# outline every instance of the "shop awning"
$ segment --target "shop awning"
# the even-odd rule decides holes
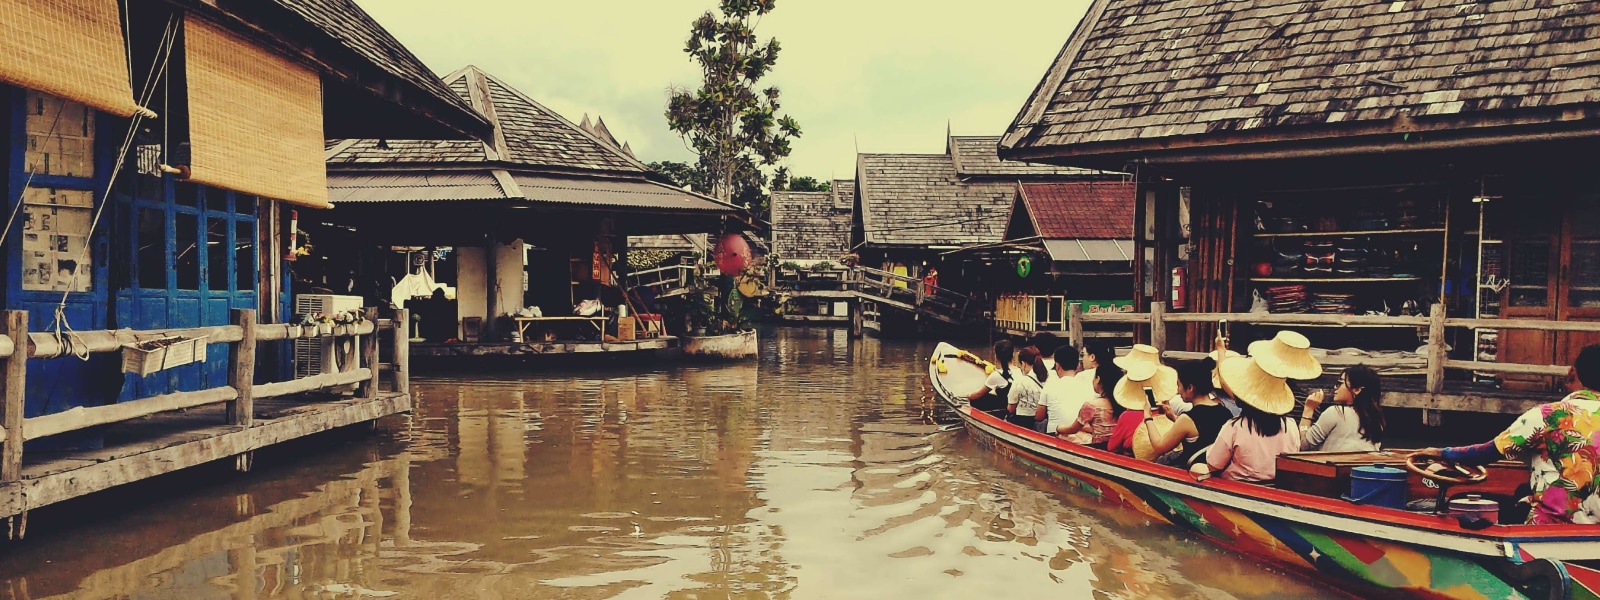
[[[735,208],[693,193],[643,179],[605,179],[560,177],[514,173],[513,177],[525,198],[533,201],[607,207],[680,212],[733,212]]]
[[[186,73],[188,88],[191,151],[190,178],[196,182],[315,208],[329,208],[324,152],[321,77],[309,68],[253,44],[213,24],[197,19],[185,20]]]
[[[1052,239],[1043,241],[1046,251],[1054,262],[1092,262],[1131,261],[1135,253],[1132,240],[1072,239]]]
[[[127,57],[117,0],[6,0],[0,3],[0,74],[0,81],[78,102],[108,113],[126,117],[138,112],[131,87]]]

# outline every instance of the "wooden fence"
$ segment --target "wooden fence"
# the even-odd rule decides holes
[[[356,385],[364,398],[378,398],[381,371],[391,372],[392,393],[408,394],[408,311],[399,310],[394,320],[377,318],[377,308],[366,308],[363,322],[334,326],[329,334],[296,325],[256,323],[256,310],[233,310],[233,325],[150,331],[129,330],[74,332],[60,336],[53,333],[29,333],[27,311],[6,311],[0,338],[0,359],[5,362],[0,374],[0,396],[5,400],[0,409],[0,483],[14,482],[21,478],[24,441],[140,418],[165,412],[225,403],[227,424],[243,428],[252,427],[254,400]],[[183,391],[101,406],[83,407],[30,418],[24,416],[26,373],[30,360],[71,360],[92,354],[122,352],[122,346],[159,335],[195,338],[204,336],[209,343],[230,344],[228,385],[197,391]],[[360,344],[351,344],[344,362],[351,365],[359,352],[361,367],[281,382],[254,384],[258,342],[310,338],[346,338],[360,335]],[[379,331],[393,331],[393,361],[379,365]]]
[[[1151,344],[1170,356],[1182,358],[1199,358],[1204,353],[1196,352],[1168,351],[1166,323],[1217,323],[1223,321],[1256,325],[1427,328],[1427,355],[1418,357],[1425,365],[1427,393],[1442,393],[1446,371],[1451,369],[1496,374],[1521,374],[1559,377],[1568,374],[1569,366],[1507,363],[1449,359],[1446,350],[1445,333],[1448,328],[1511,330],[1533,330],[1549,332],[1600,332],[1600,322],[1586,322],[1507,319],[1448,318],[1442,305],[1434,304],[1428,316],[1386,316],[1252,313],[1168,313],[1163,302],[1153,302],[1149,313],[1083,314],[1081,303],[1072,303],[1068,310],[1068,332],[1075,345],[1082,345],[1084,323],[1118,323],[1134,327],[1149,326]],[[1374,361],[1362,358],[1359,363],[1371,365]]]

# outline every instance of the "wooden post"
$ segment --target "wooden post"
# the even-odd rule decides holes
[[[1443,303],[1434,303],[1430,309],[1427,347],[1428,348],[1426,384],[1428,393],[1435,394],[1441,393],[1444,381],[1446,357],[1445,332],[1446,311]]]
[[[864,334],[864,301],[858,297],[853,300],[850,305],[851,318],[850,337],[855,338],[861,338]]]
[[[409,394],[408,367],[409,361],[410,318],[408,309],[399,309],[394,319],[393,362],[393,391],[398,394]]]
[[[1162,301],[1150,302],[1150,311],[1151,345],[1163,352],[1167,350],[1167,337],[1166,326],[1164,318],[1166,303]]]
[[[1068,311],[1069,323],[1068,321],[1070,343],[1081,352],[1084,347],[1084,333],[1082,317],[1082,312],[1083,308],[1082,303],[1075,302],[1068,305]]]
[[[236,399],[226,404],[227,421],[231,425],[247,428],[253,425],[253,387],[257,350],[257,312],[253,309],[238,309],[233,311],[233,323],[242,329],[242,338],[235,346],[230,356],[229,385],[237,391]]]
[[[361,349],[361,365],[369,369],[371,378],[365,383],[364,397],[368,399],[376,399],[379,394],[379,383],[381,376],[381,370],[379,366],[379,351],[378,342],[379,330],[377,326],[378,320],[378,309],[374,307],[366,307],[364,311],[364,319],[375,324],[372,333],[361,337],[360,341]]]
[[[21,474],[23,447],[26,371],[26,364],[30,350],[28,331],[28,315],[26,311],[6,311],[4,334],[13,342],[13,353],[6,359],[0,388],[4,401],[0,409],[0,424],[5,430],[4,444],[0,449],[0,482],[12,482],[20,480]]]

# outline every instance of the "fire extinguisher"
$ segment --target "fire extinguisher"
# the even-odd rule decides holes
[[[1173,267],[1171,274],[1171,300],[1170,305],[1173,310],[1185,310],[1187,306],[1185,288],[1186,270],[1184,266]]]

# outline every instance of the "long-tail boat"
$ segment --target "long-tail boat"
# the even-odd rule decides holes
[[[1600,525],[1495,525],[1469,529],[1474,523],[1433,511],[1412,511],[1354,503],[1344,499],[1215,478],[1199,481],[1186,470],[1102,451],[1017,426],[968,406],[966,396],[982,387],[989,366],[982,359],[947,343],[938,344],[927,368],[934,391],[982,445],[1067,482],[1066,488],[1147,515],[1152,521],[1182,528],[1225,547],[1362,596],[1503,600],[1509,598],[1600,599]]]

